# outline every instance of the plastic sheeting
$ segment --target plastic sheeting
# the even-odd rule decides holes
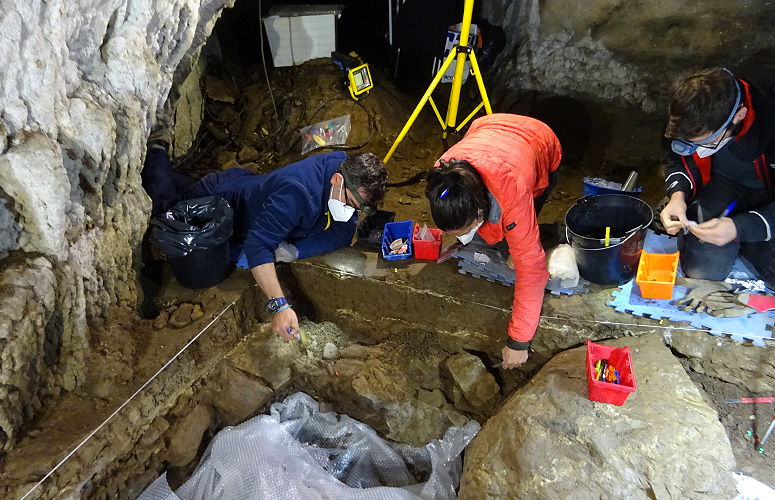
[[[173,494],[163,474],[140,496],[138,500],[251,500],[255,499],[378,500],[455,500],[462,466],[460,454],[480,429],[479,423],[472,421],[462,428],[450,427],[441,440],[435,440],[422,449],[383,440],[368,426],[345,415],[320,412],[317,402],[304,393],[297,393],[271,406],[270,415],[258,416],[238,426],[225,428],[216,435],[191,478]]]

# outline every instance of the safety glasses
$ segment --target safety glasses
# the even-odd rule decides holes
[[[342,176],[344,180],[344,184],[346,189],[351,193],[360,206],[357,210],[361,211],[363,213],[367,216],[373,215],[376,211],[376,207],[367,203],[361,196],[358,192],[357,188],[354,187],[348,175],[343,169],[337,170]]]
[[[676,139],[671,142],[671,148],[674,153],[683,156],[687,156],[693,154],[700,147],[711,149],[716,149],[719,145],[724,135],[727,131],[739,107],[741,99],[741,93],[739,85],[735,78],[735,83],[737,91],[737,98],[730,114],[724,124],[709,137],[700,142],[694,142],[683,139]],[[727,73],[732,74],[728,69],[724,68]]]

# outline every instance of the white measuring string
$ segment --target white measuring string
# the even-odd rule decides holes
[[[117,414],[136,396],[147,386],[164,370],[191,345],[208,329],[228,310],[237,302],[233,301],[206,326],[197,334],[167,362],[147,381],[119,407],[66,456],[19,500],[24,500],[34,491],[85,444],[90,439]]]
[[[747,334],[742,334],[738,332],[729,332],[696,328],[692,327],[654,325],[635,323],[617,322],[589,319],[556,316],[540,315],[541,319],[566,321],[571,322],[580,322],[604,325],[631,327],[646,329],[658,329],[676,331],[698,332],[715,335],[740,336],[744,335],[745,339],[767,341],[772,342],[775,346],[775,339],[769,337]],[[423,291],[411,286],[398,283],[394,283],[330,267],[318,265],[312,263],[304,262],[300,264],[316,268],[330,272],[338,273],[352,277],[363,279],[401,288],[422,292]],[[463,298],[452,296],[434,291],[429,293],[435,296],[457,301],[476,305],[507,313],[511,313],[511,309],[504,308]]]

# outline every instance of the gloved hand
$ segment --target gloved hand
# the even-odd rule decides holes
[[[701,313],[706,312],[706,306],[703,302],[704,297],[709,294],[715,292],[730,292],[730,286],[723,282],[719,282],[688,278],[683,280],[683,284],[690,290],[684,298],[673,301],[673,305],[682,306],[684,311]]]
[[[739,301],[738,294],[730,292],[718,291],[720,292],[712,292],[706,295],[703,300],[707,313],[713,316],[720,317],[735,317],[753,314],[759,312],[754,308],[746,305]]]
[[[285,241],[281,241],[278,247],[274,252],[275,262],[292,262],[298,259],[298,249],[293,245]]]

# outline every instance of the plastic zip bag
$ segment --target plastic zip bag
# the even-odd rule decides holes
[[[302,128],[300,132],[302,141],[302,155],[321,147],[340,146],[345,144],[351,128],[350,114],[339,117],[318,123]]]

